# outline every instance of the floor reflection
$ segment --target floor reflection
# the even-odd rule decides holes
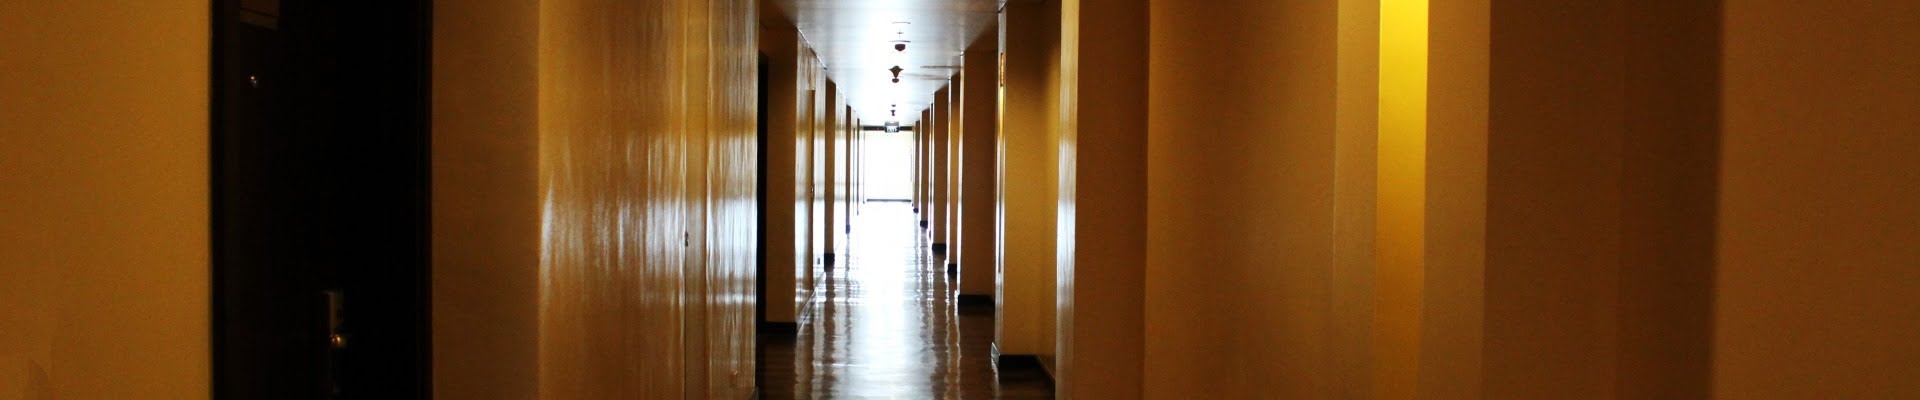
[[[869,203],[855,225],[853,248],[841,264],[828,271],[813,303],[801,313],[798,333],[788,337],[765,337],[762,344],[767,349],[762,390],[767,399],[1050,399],[1052,390],[1043,378],[1029,372],[1000,378],[989,354],[994,324],[991,309],[959,308],[954,299],[958,283],[946,276],[944,267],[924,251],[923,237],[916,234],[914,214],[906,203]]]

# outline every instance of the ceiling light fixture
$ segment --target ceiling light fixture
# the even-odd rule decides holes
[[[905,52],[910,41],[904,39],[904,28],[912,23],[902,21],[892,23],[896,26],[896,40],[892,41],[894,49],[898,52]]]
[[[891,72],[893,77],[892,80],[893,83],[899,83],[900,81],[899,76],[904,70],[897,65],[896,65],[887,70]]]

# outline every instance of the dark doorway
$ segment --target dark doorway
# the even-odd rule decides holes
[[[213,14],[213,268],[214,398],[226,399],[428,398],[428,55],[428,2],[421,0],[215,0]]]
[[[767,228],[768,202],[769,151],[770,145],[768,117],[770,109],[769,96],[770,60],[763,54],[758,57],[757,93],[756,220],[756,233],[757,239],[755,273],[756,286],[755,303],[755,332],[766,332],[768,323],[766,302],[767,296],[767,249],[769,245]],[[766,360],[766,353],[764,347],[756,344],[755,349],[756,365],[762,365]],[[762,382],[764,368],[756,368],[756,382]]]

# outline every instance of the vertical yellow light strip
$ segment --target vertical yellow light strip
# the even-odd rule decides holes
[[[1415,397],[1419,370],[1420,330],[1424,273],[1424,231],[1428,38],[1428,0],[1382,0],[1380,20],[1379,117],[1376,241],[1376,311],[1374,344],[1375,374],[1375,396],[1381,399],[1410,399]]]

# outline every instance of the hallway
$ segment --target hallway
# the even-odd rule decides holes
[[[1697,400],[1920,399],[1920,178],[1920,0],[1755,1],[1087,0],[0,0],[0,338],[0,400],[100,399],[719,400],[766,399],[1446,399]]]
[[[1051,399],[1052,388],[1038,370],[1013,370],[999,380],[990,350],[994,327],[991,309],[983,306],[959,307],[954,299],[958,285],[925,250],[924,237],[914,233],[912,207],[906,203],[868,202],[855,224],[853,247],[845,264],[829,269],[822,286],[800,316],[796,335],[763,334],[762,342],[767,353],[763,389],[766,399]]]

